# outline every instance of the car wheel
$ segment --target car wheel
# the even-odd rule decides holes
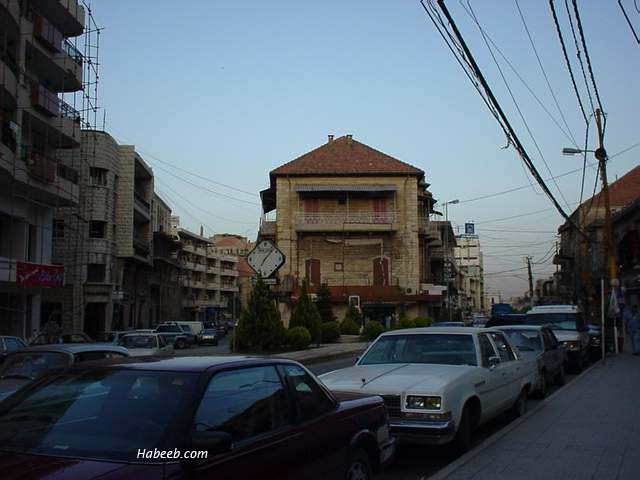
[[[184,340],[181,339],[176,342],[176,348],[178,349],[182,349],[186,348],[186,344]]]
[[[556,376],[555,381],[556,385],[557,385],[561,386],[565,384],[566,380],[564,365],[561,365],[558,373]]]
[[[461,454],[466,452],[471,447],[471,422],[469,416],[469,409],[466,405],[462,413],[460,424],[454,438],[452,445],[456,454]]]
[[[350,457],[347,471],[345,479],[348,480],[368,480],[372,479],[372,472],[369,457],[363,449],[357,448]]]
[[[514,420],[520,417],[526,413],[527,409],[527,401],[528,397],[526,389],[523,389],[520,394],[518,398],[514,404],[511,408],[508,416],[510,420]]]

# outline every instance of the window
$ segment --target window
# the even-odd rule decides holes
[[[274,366],[264,366],[263,367],[247,368],[220,372],[213,377],[203,397],[195,416],[193,428],[197,431],[212,430],[222,431],[230,434],[234,443],[249,439],[284,427],[290,423],[285,390]]]
[[[37,232],[37,226],[29,224],[28,226],[28,230],[27,234],[28,236],[26,257],[27,261],[36,261],[37,243],[38,245]]]
[[[359,365],[412,363],[421,364],[466,365],[476,366],[477,362],[475,345],[473,338],[470,334],[408,334],[406,335],[392,335],[379,337],[360,362]]]
[[[545,350],[552,350],[557,348],[558,342],[555,336],[551,330],[544,328],[546,329],[542,329],[543,340],[544,342]]]
[[[22,342],[15,338],[7,337],[6,336],[4,340],[5,342],[6,350],[10,352],[13,351],[19,350],[25,347],[25,346]]]
[[[64,238],[64,220],[60,219],[54,219],[53,222],[52,230],[52,234],[53,238]]]
[[[105,238],[106,232],[106,222],[102,221],[91,221],[90,223],[89,234],[90,238]]]
[[[107,176],[108,170],[102,168],[92,167],[90,169],[90,184],[96,186],[107,186]]]
[[[296,400],[299,418],[302,422],[316,418],[333,409],[335,405],[327,395],[318,385],[305,370],[300,367],[293,365],[286,365],[284,368],[290,387],[294,392],[294,396]]]
[[[96,282],[100,283],[105,281],[105,270],[106,272],[105,264],[88,264],[87,269],[87,282]]]
[[[76,362],[93,361],[106,359],[121,358],[127,357],[123,354],[118,352],[104,351],[89,351],[79,353],[75,355]]]
[[[493,339],[499,354],[500,358],[502,362],[506,362],[511,361],[516,359],[515,355],[511,348],[502,334],[498,333],[489,333]]]
[[[341,262],[335,262],[334,265],[334,271],[338,272],[342,272],[343,270],[343,263]]]
[[[480,348],[482,364],[483,367],[487,367],[490,366],[489,358],[497,356],[493,346],[486,335],[487,334],[482,334],[478,336]]]

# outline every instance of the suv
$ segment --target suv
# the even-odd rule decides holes
[[[167,323],[158,325],[155,332],[164,336],[165,340],[170,344],[173,344],[176,349],[182,349],[187,348],[194,343],[195,339],[193,334],[189,328],[189,332],[185,332],[181,326],[177,323]]]
[[[589,361],[590,337],[588,328],[584,320],[582,312],[574,305],[545,305],[534,307],[526,313],[525,324],[536,325],[548,325],[553,331],[558,340],[566,347],[568,354],[568,367],[575,372],[579,373]]]

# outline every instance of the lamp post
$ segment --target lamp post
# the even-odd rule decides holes
[[[453,320],[452,319],[451,303],[450,286],[450,264],[448,246],[448,206],[457,204],[460,202],[458,198],[450,201],[442,203],[445,208],[445,229],[443,246],[444,248],[444,259],[446,280],[447,294],[447,306],[449,321]]]

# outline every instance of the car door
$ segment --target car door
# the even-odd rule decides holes
[[[543,339],[545,354],[545,364],[548,370],[551,375],[556,375],[560,372],[564,360],[563,355],[558,342],[550,328],[543,328],[541,331]]]
[[[297,365],[289,364],[280,367],[295,403],[296,415],[296,431],[300,433],[294,454],[306,459],[306,465],[304,478],[317,479],[343,478],[348,458],[348,448],[351,439],[348,428],[341,428],[332,417],[333,412],[337,409],[337,404],[305,369]]]
[[[191,432],[211,431],[224,432],[231,435],[232,445],[230,451],[211,456],[195,465],[169,470],[167,478],[174,479],[181,478],[198,479],[234,480],[275,478],[282,479],[293,475],[304,478],[304,458],[291,455],[291,451],[298,442],[299,433],[293,428],[293,406],[287,390],[275,366],[271,365],[222,370],[211,378],[198,407],[191,426]]]
[[[500,358],[493,344],[490,340],[488,334],[482,333],[478,335],[478,340],[480,349],[484,378],[478,381],[475,386],[480,398],[482,404],[483,420],[500,413],[505,403],[505,397],[508,396],[509,380],[507,371],[501,363],[491,366],[489,359],[492,357]]]
[[[520,393],[520,379],[524,373],[522,366],[522,362],[518,360],[516,355],[502,332],[490,332],[490,336],[499,355],[501,362],[496,368],[507,382],[504,389],[504,396],[501,400],[504,402],[502,406],[509,406],[513,403]]]

